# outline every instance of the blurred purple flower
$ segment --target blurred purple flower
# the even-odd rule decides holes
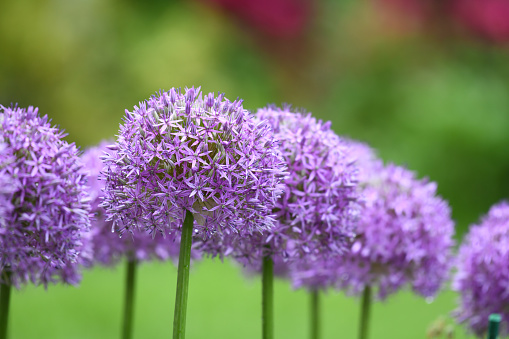
[[[85,264],[91,258],[91,250],[89,241],[90,213],[89,199],[84,190],[86,180],[76,146],[63,140],[65,134],[56,127],[52,127],[47,116],[39,116],[37,108],[30,107],[27,109],[15,107],[7,108],[0,105],[0,142],[4,144],[0,153],[0,178],[7,179],[9,186],[3,186],[0,192],[2,200],[7,200],[10,204],[5,211],[0,226],[0,271],[9,270],[11,274],[10,283],[18,287],[30,281],[35,284],[61,281],[73,284],[78,283],[81,278],[77,264]]]
[[[362,194],[362,205],[357,231],[358,235],[352,245],[351,251],[340,256],[324,258],[320,257],[314,261],[307,259],[295,262],[291,270],[293,284],[296,288],[304,286],[311,289],[325,288],[335,286],[354,294],[360,294],[366,286],[378,287],[378,296],[382,299],[395,292],[406,283],[410,283],[415,291],[427,297],[434,295],[446,278],[450,270],[452,253],[454,225],[450,217],[450,210],[446,202],[436,196],[436,184],[416,179],[414,173],[404,168],[390,164],[385,166],[368,146],[357,142],[352,142],[352,154],[359,168],[359,187]]]
[[[313,257],[307,256],[303,256],[289,263],[287,269],[294,288],[299,288],[304,287],[310,290],[326,289],[334,285],[337,279],[337,273],[338,263],[345,254],[341,253],[332,254],[322,251]],[[362,143],[356,141],[346,140],[349,146],[347,155],[348,161],[354,163],[357,167],[356,179],[358,182],[357,190],[361,191],[361,186],[366,184],[369,179],[369,175],[373,166],[379,161],[374,152],[370,147]],[[362,194],[359,194],[356,207],[359,213],[365,203]]]
[[[503,201],[491,207],[489,213],[482,218],[480,224],[472,225],[459,250],[457,261],[457,272],[453,281],[453,289],[459,292],[460,296],[459,307],[454,313],[459,322],[466,323],[471,331],[480,337],[484,337],[488,328],[488,318],[491,313],[498,313],[502,315],[502,320],[500,330],[501,336],[506,337],[509,333],[507,323],[509,319],[509,228],[509,202]]]
[[[168,235],[157,232],[152,235],[147,232],[140,230],[133,230],[132,234],[128,234],[122,237],[112,229],[112,222],[105,220],[105,210],[100,206],[100,202],[104,195],[104,181],[99,178],[104,165],[100,158],[107,150],[108,142],[103,141],[96,147],[89,148],[82,156],[82,160],[86,169],[89,173],[89,177],[87,189],[91,199],[92,212],[95,216],[92,220],[92,241],[94,249],[94,261],[104,265],[113,265],[126,256],[128,260],[147,261],[154,258],[165,261],[169,259],[178,260],[180,244],[180,236],[176,234]],[[197,259],[199,255],[196,251],[192,251],[193,259]]]
[[[251,270],[260,271],[262,256],[271,255],[275,262],[278,255],[282,258],[308,256],[312,257],[323,251],[333,254],[343,253],[352,237],[356,212],[353,202],[357,199],[356,188],[356,168],[348,158],[349,150],[347,143],[338,137],[330,128],[330,123],[319,122],[309,114],[291,112],[289,107],[280,108],[270,106],[257,112],[257,118],[261,121],[267,121],[281,141],[281,151],[288,167],[289,175],[285,181],[285,193],[277,202],[273,211],[277,220],[275,227],[262,233],[253,234],[250,238],[242,239],[225,237],[221,246],[228,248],[223,252],[232,256]]]
[[[324,262],[321,266],[328,267],[334,264],[337,268],[334,278],[334,285],[351,293],[360,295],[366,286],[378,287],[378,295],[382,300],[389,294],[395,292],[408,282],[415,292],[427,297],[433,296],[447,278],[451,267],[454,227],[448,204],[436,195],[436,184],[425,180],[417,180],[413,172],[401,167],[391,164],[384,166],[381,160],[359,159],[360,173],[360,185],[365,205],[361,210],[357,231],[358,235],[352,245],[351,251],[336,259],[334,263]],[[371,157],[369,152],[365,152],[366,156]]]
[[[108,219],[120,227],[120,232],[137,228],[143,228],[153,231],[157,230],[171,234],[181,230],[185,210],[192,212],[195,219],[195,237],[205,239],[216,234],[238,234],[242,236],[270,229],[275,220],[269,215],[282,189],[281,181],[285,174],[285,166],[269,126],[262,122],[255,122],[252,116],[242,106],[240,100],[230,102],[220,93],[216,98],[212,92],[202,98],[200,89],[190,88],[182,92],[173,88],[167,92],[160,92],[141,104],[131,112],[127,111],[116,143],[104,159],[106,167],[103,173],[106,180],[104,206]]]

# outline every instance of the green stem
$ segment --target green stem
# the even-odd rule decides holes
[[[487,339],[496,339],[498,338],[499,328],[501,320],[501,315],[499,314],[491,314],[489,317],[489,327]]]
[[[194,218],[192,213],[186,210],[186,215],[183,223],[180,247],[178,269],[177,286],[176,293],[175,306],[173,330],[173,339],[184,339],[185,337],[186,314],[187,308],[188,291],[189,283],[189,272],[191,252]]]
[[[273,261],[271,256],[263,256],[262,273],[262,339],[273,339]]]
[[[8,269],[3,271],[3,274],[5,283],[0,283],[0,339],[6,339],[7,337],[8,317],[9,313],[10,293],[11,289],[10,278],[10,270]]]
[[[133,260],[128,260],[127,263],[126,279],[125,284],[125,292],[124,315],[123,324],[122,339],[128,339],[132,338],[133,319],[135,282],[136,274],[137,263],[135,259]]]
[[[310,327],[310,339],[320,339],[320,313],[319,292],[316,288],[310,292],[310,318],[311,322]]]
[[[363,292],[362,299],[362,305],[360,318],[359,339],[367,339],[368,335],[370,315],[370,311],[372,294],[370,286],[366,286]]]

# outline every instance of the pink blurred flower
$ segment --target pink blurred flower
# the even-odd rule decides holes
[[[452,14],[457,22],[467,30],[476,35],[491,42],[500,43],[509,42],[509,0],[454,0],[452,8]]]
[[[202,1],[211,3],[227,12],[246,24],[267,35],[277,38],[293,38],[302,35],[309,21],[311,15],[312,0],[202,0]]]

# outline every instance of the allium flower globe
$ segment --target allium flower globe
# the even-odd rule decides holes
[[[376,156],[372,149],[362,143],[351,141],[351,150],[350,155],[358,166],[359,189],[362,196],[356,237],[349,252],[335,257],[320,257],[316,260],[303,259],[292,264],[291,275],[294,287],[306,287],[312,289],[320,289],[335,286],[354,294],[359,294],[368,286],[378,288],[378,296],[383,299],[389,294],[395,292],[406,283],[410,283],[417,292],[429,298],[435,293],[447,276],[451,263],[453,242],[452,237],[454,230],[447,203],[436,195],[436,185],[425,180],[416,179],[414,173],[404,168],[390,164],[386,166]]]
[[[189,88],[183,92],[173,88],[167,92],[160,92],[142,103],[131,112],[127,111],[115,145],[104,160],[106,165],[104,173],[106,179],[104,207],[108,216],[122,232],[135,228],[156,229],[165,232],[180,231],[186,209],[194,214],[195,237],[206,238],[216,233],[235,233],[245,235],[271,228],[273,223],[270,213],[281,192],[280,182],[285,174],[285,165],[279,153],[278,142],[274,139],[269,126],[263,122],[257,122],[242,106],[240,100],[230,102],[220,93],[216,98],[212,92],[202,98],[199,88]]]
[[[384,166],[380,160],[366,161],[361,159],[360,185],[365,206],[361,209],[356,238],[349,252],[337,260],[336,283],[338,287],[355,294],[361,293],[368,286],[378,289],[378,296],[382,299],[401,288],[406,283],[410,284],[414,291],[426,297],[432,297],[446,279],[451,268],[454,227],[449,206],[443,199],[436,195],[436,184],[425,179],[421,180],[417,179],[414,173],[402,167],[391,164]]]
[[[56,128],[51,126],[47,116],[40,117],[37,108],[30,107],[27,109],[15,107],[8,108],[0,105],[0,143],[4,144],[0,157],[0,178],[8,178],[9,188],[2,187],[1,199],[8,201],[10,205],[4,213],[0,226],[0,271],[11,273],[10,281],[5,281],[6,275],[1,276],[2,282],[17,286],[30,281],[35,284],[62,281],[68,283],[77,283],[80,279],[77,263],[84,263],[90,254],[90,249],[87,241],[90,224],[90,206],[84,188],[86,180],[76,146],[63,140],[64,134]]]
[[[509,333],[508,324],[509,316],[509,202],[503,201],[491,207],[490,211],[482,218],[480,223],[472,226],[459,249],[457,261],[457,272],[454,278],[453,287],[460,294],[459,305],[455,315],[459,322],[466,323],[469,329],[479,337],[485,337],[488,327],[489,314],[498,313],[503,317],[500,326],[501,337],[506,337]]]
[[[133,230],[133,233],[120,237],[118,232],[112,231],[112,222],[105,221],[105,211],[100,205],[101,200],[104,195],[104,181],[100,179],[100,173],[104,165],[101,158],[107,150],[107,145],[112,144],[104,141],[96,147],[92,147],[86,150],[82,156],[82,161],[89,175],[87,190],[90,196],[93,216],[92,223],[92,241],[94,249],[94,261],[104,265],[115,265],[121,258],[126,257],[130,260],[143,261],[147,261],[155,258],[160,260],[177,259],[179,252],[180,240],[177,235],[163,235],[158,232],[151,234],[142,230]],[[196,251],[193,251],[195,258],[197,257]]]
[[[309,114],[292,112],[289,106],[281,108],[271,106],[257,111],[257,120],[268,121],[277,138],[281,140],[281,151],[288,167],[289,175],[285,181],[285,191],[274,207],[273,212],[277,221],[274,228],[266,232],[255,234],[248,239],[239,239],[223,240],[222,246],[229,248],[224,252],[229,253],[244,265],[253,266],[256,271],[261,268],[261,260],[264,255],[279,256],[284,258],[305,256],[313,256],[324,250],[334,253],[343,253],[354,233],[355,208],[352,203],[357,199],[356,186],[356,167],[349,160],[347,143],[336,135],[330,128],[330,123],[324,123],[315,119]]]

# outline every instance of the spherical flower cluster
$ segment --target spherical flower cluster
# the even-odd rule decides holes
[[[10,281],[5,281],[6,275],[1,276],[2,281],[18,286],[29,281],[46,285],[50,282],[62,281],[68,283],[77,283],[81,279],[77,266],[91,254],[86,240],[90,225],[90,207],[84,187],[86,180],[78,154],[77,148],[63,140],[64,134],[56,128],[51,126],[47,116],[39,116],[37,108],[30,107],[26,109],[0,106],[0,142],[4,144],[0,161],[0,177],[6,178],[10,185],[7,189],[3,187],[1,192],[2,198],[10,203],[10,207],[5,210],[0,227],[0,271],[10,272]]]
[[[338,287],[355,294],[361,293],[367,285],[378,288],[378,296],[382,299],[401,288],[405,283],[410,283],[416,292],[427,297],[433,296],[445,280],[450,270],[452,255],[454,224],[451,218],[449,205],[436,194],[436,184],[425,180],[418,180],[413,172],[399,166],[391,164],[384,166],[381,161],[373,160],[370,165],[364,161],[360,185],[364,199],[364,205],[360,212],[360,218],[357,230],[358,235],[352,245],[351,251],[336,260],[337,269],[335,283]]]
[[[112,229],[112,221],[105,221],[105,210],[99,205],[104,195],[104,181],[100,179],[100,173],[104,165],[100,158],[107,150],[108,142],[103,141],[96,147],[92,147],[85,151],[81,158],[84,165],[89,174],[89,178],[87,189],[90,196],[93,216],[91,233],[94,250],[94,261],[103,265],[115,265],[121,258],[126,257],[131,261],[135,260],[140,261],[147,261],[155,258],[160,260],[177,259],[179,254],[180,242],[179,236],[175,234],[169,235],[163,235],[158,232],[151,234],[142,230],[133,230],[132,234],[128,234],[122,237]],[[193,257],[196,259],[198,255],[196,251],[192,251]]]
[[[357,197],[356,190],[356,168],[349,159],[349,150],[347,142],[339,138],[330,128],[330,123],[319,122],[309,114],[291,112],[290,107],[279,108],[271,106],[257,111],[257,118],[261,121],[268,121],[275,134],[281,141],[281,151],[288,167],[289,176],[285,181],[285,191],[273,210],[277,223],[275,227],[267,232],[256,234],[248,239],[234,239],[229,243],[231,255],[245,265],[254,265],[256,270],[261,266],[261,258],[265,255],[288,257],[314,256],[323,250],[332,253],[342,253],[353,235],[355,212],[353,204]]]
[[[484,337],[488,328],[488,318],[491,313],[498,313],[502,315],[502,319],[500,331],[503,338],[509,334],[509,329],[507,325],[509,318],[509,265],[509,203],[504,201],[493,206],[487,215],[482,218],[481,223],[472,226],[459,249],[457,261],[457,271],[453,283],[453,289],[460,293],[460,304],[455,313],[458,321],[467,323],[470,330],[480,337]]]
[[[262,122],[256,123],[249,112],[243,109],[240,101],[229,102],[221,93],[216,98],[212,92],[202,98],[200,90],[194,88],[186,89],[184,93],[173,88],[167,92],[160,92],[141,104],[131,112],[127,111],[115,145],[104,159],[106,166],[104,173],[106,180],[103,206],[108,216],[123,233],[126,229],[139,228],[176,231],[181,229],[186,209],[192,212],[195,220],[195,236],[205,238],[218,233],[236,233],[243,235],[272,228],[273,222],[270,213],[282,189],[280,183],[285,174],[284,162],[279,153],[278,142],[274,139],[269,126]]]

